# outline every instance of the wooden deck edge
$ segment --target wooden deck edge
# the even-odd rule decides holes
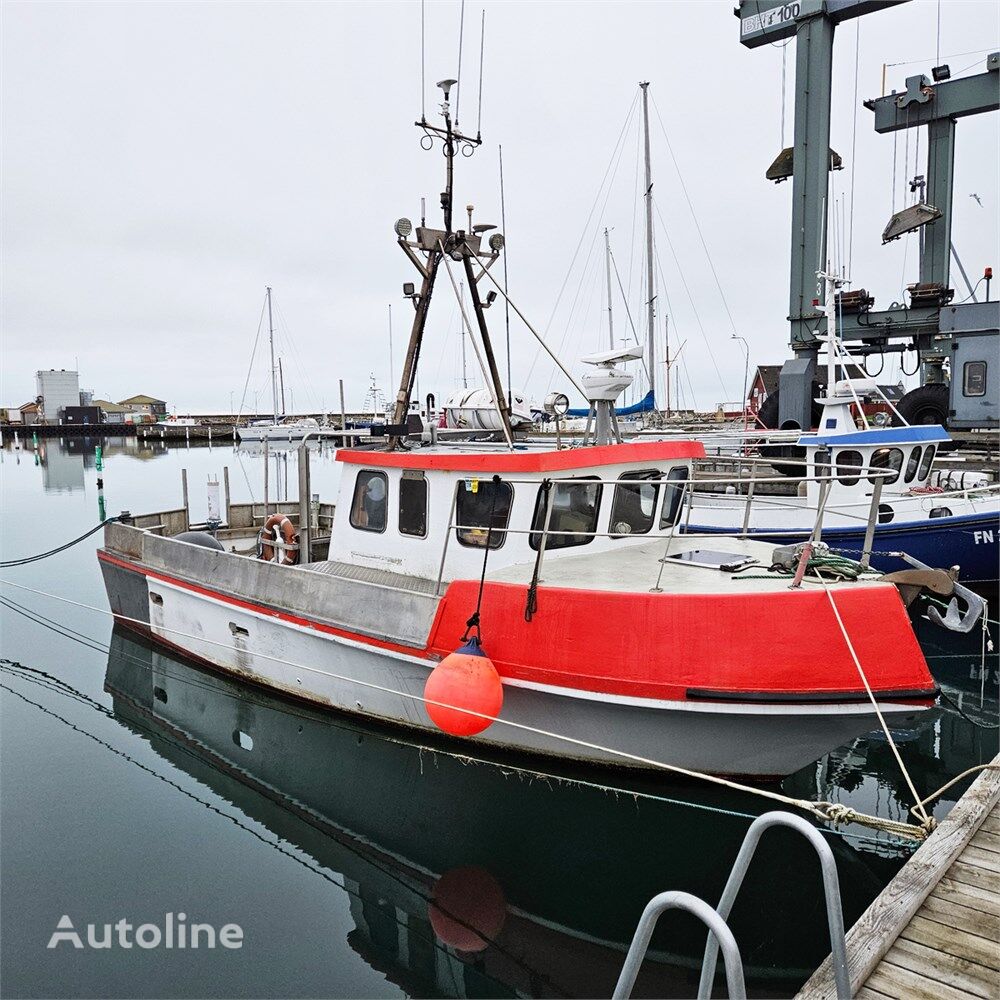
[[[850,929],[846,937],[848,964],[852,995],[856,995],[889,949],[948,869],[976,833],[984,820],[1000,799],[1000,770],[983,770],[945,818]],[[831,961],[829,955],[797,995],[797,1000],[835,1000],[836,992]],[[1000,766],[1000,754],[991,763]]]

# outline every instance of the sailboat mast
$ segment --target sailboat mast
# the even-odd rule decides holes
[[[270,354],[271,372],[272,394],[274,421],[277,422],[279,414],[278,403],[278,392],[277,375],[275,359],[273,319],[272,312],[272,291],[270,286],[266,286],[269,329]]]
[[[653,231],[652,208],[652,188],[648,100],[648,82],[641,82],[644,131],[646,234],[648,317],[648,365],[650,381],[650,391],[655,394],[656,383],[655,350],[655,312],[653,274]]]
[[[611,267],[611,256],[609,234],[608,227],[604,231],[606,250],[606,276],[608,303],[608,322],[609,344],[610,349],[614,351],[615,345],[613,327],[612,296]]]

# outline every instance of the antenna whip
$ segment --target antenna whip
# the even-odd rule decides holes
[[[458,128],[460,103],[463,88],[461,81],[461,67],[463,47],[464,29],[464,14],[465,0],[461,0],[460,13],[460,30],[458,60],[458,69],[456,75],[458,82],[458,92],[456,97],[455,118],[455,126]]]
[[[485,36],[485,10],[481,11],[481,42],[479,72],[479,86],[478,103],[477,126],[477,137],[481,136],[482,89],[483,75],[484,40]]]

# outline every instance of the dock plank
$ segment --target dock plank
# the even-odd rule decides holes
[[[978,832],[969,843],[980,848],[1000,853],[1000,834],[994,834],[985,829],[981,828]]]
[[[894,996],[926,995],[944,996],[946,988],[958,991],[957,995],[998,997],[996,984],[1000,970],[1000,943],[983,935],[1000,901],[1000,856],[986,844],[969,845],[979,831],[1000,836],[1000,754],[992,762],[996,767],[981,772],[947,815],[849,931],[847,938],[848,972],[853,993],[860,996],[863,989]],[[829,956],[798,994],[801,1000],[834,1000],[837,994]],[[944,882],[942,896],[924,910],[925,903]]]
[[[977,886],[955,881],[946,876],[939,883],[935,890],[935,894],[940,898],[976,908],[979,912],[991,915],[1000,916],[1000,895],[981,888]]]
[[[970,842],[961,855],[963,863],[967,863],[984,869],[990,872],[1000,874],[1000,855],[990,850],[978,847]]]
[[[971,934],[961,932],[918,914],[914,916],[901,933],[900,938],[923,944],[953,956],[982,965],[986,968],[1000,972],[1000,944]]]
[[[981,912],[977,908],[941,898],[935,891],[926,899],[920,912],[929,918],[959,930],[993,941],[1000,939],[1000,917]]]
[[[884,960],[876,969],[868,981],[872,988],[878,989],[890,996],[912,1000],[966,1000],[977,995],[951,985],[940,980],[929,979],[919,973]]]
[[[963,860],[959,860],[952,865],[948,872],[949,877],[957,881],[995,893],[1000,893],[1000,874],[991,872],[977,865],[969,864]]]
[[[886,954],[885,961],[896,965],[905,967],[924,976],[929,980],[944,982],[979,997],[995,1000],[997,993],[996,978],[993,972],[978,964],[945,954],[927,946],[900,938]]]

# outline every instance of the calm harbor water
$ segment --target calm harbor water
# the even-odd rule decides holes
[[[568,770],[540,775],[503,761],[471,760],[231,683],[113,628],[107,612],[94,537],[49,560],[3,571],[3,579],[78,603],[67,604],[5,586],[2,597],[49,619],[34,622],[9,605],[0,608],[0,860],[0,974],[3,996],[172,997],[608,996],[642,907],[659,890],[682,889],[716,902],[748,824],[769,805],[759,797],[651,776]],[[789,996],[829,951],[818,867],[805,842],[777,830],[765,839],[732,918],[753,995]],[[920,794],[998,753],[997,706],[998,658],[994,651],[981,671],[981,632],[956,637],[931,625],[917,608],[914,618],[932,670],[951,700],[897,739]],[[8,439],[1,450],[3,559],[37,552],[80,534],[100,519],[92,439],[66,439],[16,451]],[[193,519],[206,516],[206,480],[228,467],[234,500],[262,499],[263,458],[228,445],[190,448],[112,439],[104,441],[106,513],[181,505],[180,469],[188,469]],[[788,795],[842,802],[868,813],[904,820],[912,799],[881,733],[837,749],[781,784]],[[167,913],[216,927],[237,923],[244,933],[240,949],[46,947],[63,914],[79,929],[121,921],[164,925]],[[909,856],[913,846],[893,835],[853,826],[827,834],[840,866],[846,923],[852,923]],[[662,920],[634,995],[690,997],[696,988],[703,935],[692,917],[675,913]],[[312,455],[313,489],[333,500],[339,471],[329,451]],[[270,494],[296,484],[295,454],[270,461]],[[967,783],[952,789],[934,810],[944,815]]]

